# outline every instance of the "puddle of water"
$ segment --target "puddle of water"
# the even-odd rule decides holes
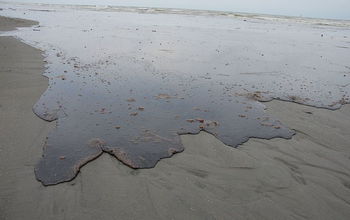
[[[350,69],[346,66],[350,51],[338,46],[345,45],[349,30],[343,28],[315,29],[309,26],[293,24],[288,25],[263,21],[252,23],[230,18],[180,15],[99,12],[58,8],[54,11],[45,11],[38,5],[36,10],[20,7],[15,10],[4,10],[4,14],[40,21],[40,27],[25,28],[13,33],[25,41],[45,51],[47,66],[46,75],[49,79],[49,87],[32,109],[41,118],[48,121],[57,120],[57,126],[48,136],[42,157],[35,170],[37,178],[46,186],[74,179],[82,165],[106,152],[112,154],[125,164],[133,168],[152,168],[160,159],[169,157],[184,150],[179,138],[179,134],[196,134],[202,130],[211,133],[227,145],[235,147],[253,137],[269,139],[277,137],[289,138],[295,133],[275,119],[265,114],[264,105],[256,100],[266,101],[275,98],[324,108],[335,109],[348,102]]]

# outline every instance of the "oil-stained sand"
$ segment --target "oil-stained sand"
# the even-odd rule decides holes
[[[56,12],[19,10],[26,11],[26,16],[38,18],[41,26],[15,33],[20,37],[46,51],[48,66],[46,74],[50,79],[50,86],[34,108],[37,115],[48,121],[58,119],[57,127],[48,137],[43,157],[36,169],[36,176],[45,184],[53,184],[73,179],[81,166],[104,152],[111,153],[124,163],[134,168],[153,167],[158,160],[183,150],[178,134],[197,134],[201,129],[209,132],[228,145],[235,146],[246,141],[250,137],[268,138],[279,137],[289,138],[294,133],[265,114],[263,105],[255,101],[275,98],[332,109],[337,108],[348,101],[347,85],[348,75],[345,56],[349,54],[349,50],[340,50],[332,44],[346,44],[344,34],[348,34],[347,29],[325,30],[330,36],[324,40],[324,35],[306,25],[294,26],[300,32],[291,38],[284,25],[279,26],[277,31],[267,22],[263,21],[258,25],[265,25],[263,30],[253,22],[240,30],[245,21],[219,17],[210,18],[163,15],[149,15],[129,13],[102,13],[83,11],[68,15],[64,10]],[[52,15],[61,16],[59,24],[55,23],[57,17],[53,20]],[[130,15],[134,23],[124,23]],[[310,55],[305,62],[301,56]],[[261,39],[270,39],[263,43],[259,43]],[[333,70],[338,74],[329,77]],[[9,9],[9,14],[17,12]]]

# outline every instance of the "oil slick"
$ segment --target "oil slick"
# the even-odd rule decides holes
[[[270,138],[277,137],[290,138],[294,133],[277,121],[264,114],[264,106],[252,99],[233,95],[222,95],[220,84],[214,85],[204,79],[187,84],[189,75],[179,79],[170,74],[160,74],[146,63],[128,58],[119,57],[115,60],[109,58],[108,63],[99,61],[97,65],[90,63],[88,67],[82,68],[77,60],[71,63],[71,69],[64,65],[60,66],[70,69],[65,80],[60,77],[52,77],[49,88],[35,105],[34,110],[39,117],[49,121],[57,118],[57,126],[48,136],[44,150],[43,157],[35,169],[36,177],[46,185],[55,184],[73,179],[81,166],[97,157],[103,152],[109,153],[125,164],[133,168],[153,168],[160,159],[170,157],[174,154],[184,150],[180,140],[179,134],[196,134],[201,130],[206,131],[214,135],[226,144],[234,147],[246,141],[249,137]],[[214,91],[208,92],[209,87]],[[169,82],[176,83],[172,86]]]
[[[350,76],[346,58],[350,56],[350,50],[338,47],[349,45],[344,36],[350,35],[348,27],[321,27],[309,24],[297,24],[293,20],[273,23],[266,19],[234,19],[223,16],[204,17],[187,15],[151,14],[82,10],[56,6],[55,11],[44,12],[45,6],[36,6],[30,10],[25,6],[19,6],[14,10],[4,10],[3,14],[40,21],[40,27],[22,29],[13,33],[28,43],[45,51],[47,66],[45,74],[49,79],[49,87],[32,109],[41,118],[48,121],[56,120],[57,126],[47,137],[42,158],[35,169],[36,178],[46,186],[72,180],[77,174],[81,166],[96,158],[104,152],[111,154],[126,165],[135,168],[152,168],[160,159],[169,157],[184,150],[179,135],[184,134],[196,134],[201,131],[211,133],[228,146],[235,147],[252,137],[269,139],[277,137],[290,138],[295,133],[264,112],[265,107],[260,101],[278,99],[335,110],[349,101],[349,90]]]

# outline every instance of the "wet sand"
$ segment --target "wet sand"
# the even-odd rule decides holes
[[[333,111],[278,101],[265,103],[268,113],[280,119],[282,123],[298,133],[290,140],[278,139],[267,140],[253,139],[235,149],[224,145],[212,136],[203,132],[198,135],[182,135],[181,139],[185,149],[182,153],[161,161],[153,169],[133,170],[105,153],[82,168],[77,178],[71,182],[47,187],[35,180],[34,167],[39,159],[47,133],[55,125],[40,119],[33,114],[32,107],[47,86],[47,79],[41,75],[43,71],[43,62],[41,52],[10,37],[0,37],[0,66],[0,106],[0,137],[1,141],[0,150],[0,219],[236,219],[348,219],[350,215],[350,151],[349,147],[350,135],[348,128],[350,124],[350,105],[345,105],[339,110]]]
[[[63,5],[4,5],[2,15],[37,20],[39,25],[4,34],[14,36],[44,52],[46,67],[44,74],[49,78],[48,88],[34,106],[34,113],[46,121],[57,120],[57,127],[51,131],[44,146],[43,157],[35,168],[36,177],[45,185],[52,185],[71,180],[77,175],[80,167],[106,152],[133,168],[152,168],[161,159],[183,151],[179,134],[196,134],[200,131],[211,133],[226,145],[236,147],[252,137],[267,139],[279,137],[289,139],[295,133],[271,115],[266,114],[264,105],[256,101],[284,100],[322,108],[337,109],[350,100],[350,84],[348,60],[350,53],[347,39],[350,34],[350,24],[344,21],[342,26],[333,26],[333,21],[326,20],[319,24],[318,19],[302,21],[290,18],[284,21],[252,17],[242,18],[232,14],[197,15],[193,10],[183,10],[183,14],[145,13],[140,9],[124,13],[114,7],[99,11],[98,7],[75,6],[71,8]]]

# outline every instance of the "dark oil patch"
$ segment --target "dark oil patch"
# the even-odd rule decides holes
[[[160,159],[170,157],[174,154],[184,150],[180,140],[180,134],[198,134],[201,130],[212,134],[229,146],[235,147],[253,137],[270,139],[276,137],[289,138],[295,133],[283,126],[280,122],[268,117],[264,112],[264,106],[256,101],[243,96],[227,95],[222,93],[220,82],[214,84],[206,79],[201,79],[188,83],[188,77],[175,78],[170,74],[159,74],[145,62],[136,62],[130,58],[119,58],[115,63],[124,64],[122,72],[115,71],[114,64],[91,64],[87,67],[75,68],[81,64],[77,61],[71,63],[71,69],[68,64],[56,68],[66,68],[57,72],[66,72],[67,76],[50,77],[50,84],[48,89],[34,107],[34,112],[40,117],[48,121],[57,120],[57,127],[48,135],[42,158],[36,167],[35,172],[37,177],[45,186],[72,180],[77,174],[81,166],[94,159],[104,152],[111,154],[126,165],[132,168],[153,168]],[[102,69],[98,74],[94,73],[97,66]]]

